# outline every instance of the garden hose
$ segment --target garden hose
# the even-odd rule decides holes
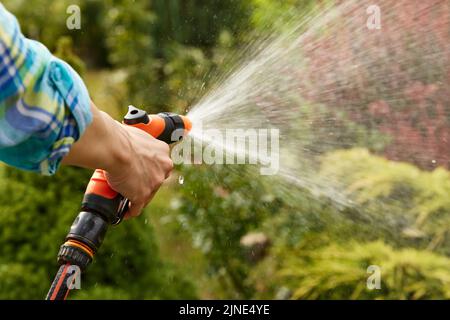
[[[81,211],[75,219],[65,240],[58,253],[58,262],[60,266],[46,298],[48,300],[62,300],[66,298],[76,278],[78,272],[83,272],[92,261],[102,243],[109,226],[120,224],[128,208],[129,201],[109,186],[103,170],[97,168],[88,183],[81,206]],[[178,141],[191,130],[192,124],[188,118],[177,114],[164,112],[156,115],[149,115],[143,110],[130,106],[128,112],[124,118],[123,123],[143,130],[154,137],[169,144]]]

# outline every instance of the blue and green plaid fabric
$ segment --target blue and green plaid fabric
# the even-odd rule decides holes
[[[6,10],[0,2],[0,160],[14,167],[37,172],[48,175],[55,173],[64,155],[68,153],[72,144],[79,138],[92,120],[89,94],[83,82],[76,72],[66,63],[56,58],[41,43],[25,38],[15,17]]]

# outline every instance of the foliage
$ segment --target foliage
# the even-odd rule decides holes
[[[365,59],[378,58],[355,52],[347,26],[343,26],[339,36],[322,37],[314,48],[303,48],[310,65],[304,71],[317,93],[305,101],[294,101],[302,114],[302,123],[297,125],[309,151],[317,155],[318,176],[334,193],[320,197],[275,178],[257,178],[252,168],[195,166],[178,168],[185,181],[183,185],[172,185],[145,216],[122,224],[109,233],[95,261],[82,281],[82,290],[72,296],[78,299],[242,298],[425,299],[450,299],[449,260],[450,253],[449,212],[450,173],[443,167],[427,173],[410,164],[389,161],[364,149],[347,149],[351,147],[370,147],[370,151],[397,160],[412,160],[425,169],[447,164],[448,145],[448,90],[442,86],[449,74],[447,65],[439,66],[431,61],[417,62],[421,54],[394,40],[397,55],[385,56],[377,67],[393,81],[382,81],[369,69],[363,69],[358,79],[351,70],[338,70],[340,87],[328,87],[327,72],[334,61],[359,61],[362,67],[369,65]],[[291,18],[306,19],[310,10],[320,10],[333,1],[288,0],[283,2],[271,0],[165,0],[143,1],[109,0],[64,1],[38,0],[34,1],[6,0],[4,5],[16,14],[25,33],[42,42],[82,73],[89,84],[91,96],[100,107],[119,117],[126,104],[144,106],[151,112],[172,111],[183,113],[203,92],[218,71],[226,71],[229,53],[246,44],[253,32],[264,34],[268,28]],[[77,211],[90,171],[64,167],[52,179],[0,166],[0,298],[43,299],[57,267],[54,257]],[[401,1],[406,11],[393,10],[388,20],[399,29],[410,30],[411,36],[428,38],[430,50],[446,50],[448,22],[440,12],[436,12],[436,22],[431,25],[411,23],[416,18],[423,22],[426,18],[407,14],[415,4]],[[240,242],[244,235],[258,231],[268,236],[273,247],[262,261],[250,261]],[[78,31],[65,28],[67,4],[80,4],[82,15],[82,29]],[[382,290],[366,290],[367,265],[379,264],[382,271]],[[390,33],[366,34],[359,48],[366,49]],[[157,231],[146,221],[153,208],[158,211]],[[321,121],[331,121],[339,134],[331,137]],[[398,104],[383,98],[383,93],[398,91]],[[329,198],[341,195],[349,202],[338,205]],[[411,64],[417,65],[414,75],[403,71]],[[206,283],[208,292],[199,292],[199,282]],[[364,108],[355,108],[355,101],[364,101]],[[197,253],[177,255],[180,245],[182,250]],[[415,114],[404,112],[407,105],[412,106]]]
[[[46,294],[42,295],[45,289],[42,279],[46,279],[45,269],[37,269],[35,265],[31,264],[7,263],[0,263],[0,295],[1,299],[42,299]]]
[[[55,50],[56,46],[56,40],[63,35],[69,35],[70,31],[66,27],[66,20],[68,16],[65,11],[69,5],[79,5],[81,1],[63,0],[58,1],[38,0],[34,0],[32,5],[26,0],[7,0],[2,2],[6,8],[15,14],[19,19],[22,31],[31,38],[41,41],[48,46],[51,51]],[[26,24],[22,22],[26,20]]]
[[[65,36],[58,38],[56,47],[55,56],[63,60],[72,66],[75,71],[82,76],[84,75],[85,71],[85,65],[81,59],[73,52],[73,42],[72,38]]]
[[[121,67],[126,67],[127,73],[127,80],[130,98],[129,103],[141,106],[155,103],[155,97],[160,96],[155,94],[155,90],[161,87],[161,80],[158,73],[159,63],[154,54],[155,44],[149,33],[156,18],[154,14],[149,10],[149,6],[147,2],[140,1],[131,5],[125,4],[129,1],[116,0],[118,1],[110,1],[104,21],[108,30],[105,36],[110,53],[109,58],[112,64]]]
[[[286,21],[295,18],[299,20],[304,19],[311,10],[317,5],[314,1],[304,0],[286,0],[282,2],[278,2],[269,0],[253,0],[254,6],[254,10],[251,21],[256,30],[264,31],[270,26],[277,28],[284,28],[286,25]]]
[[[450,201],[448,197],[450,190],[450,173],[441,167],[431,172],[425,172],[410,164],[393,162],[380,157],[372,156],[364,149],[355,149],[350,151],[339,151],[329,154],[322,159],[322,175],[329,178],[333,176],[333,181],[339,181],[339,188],[345,189],[348,197],[355,201],[360,208],[369,215],[373,222],[378,221],[385,224],[390,224],[394,231],[409,239],[418,247],[426,247],[450,255],[450,218],[448,214],[450,207]]]
[[[448,299],[450,295],[450,259],[430,252],[411,249],[404,249],[396,250],[380,241],[365,243],[330,244],[320,248],[309,249],[307,245],[291,251],[286,251],[280,256],[276,257],[280,264],[280,268],[276,273],[277,280],[292,290],[292,299],[340,299],[344,297],[352,299]],[[381,289],[368,289],[366,284],[368,277],[372,274],[366,270],[371,265],[380,266]]]
[[[0,298],[23,297],[42,300],[57,269],[56,254],[70,226],[78,211],[86,183],[89,179],[90,171],[73,168],[63,168],[55,177],[40,177],[34,174],[20,172],[14,169],[2,168],[0,191],[0,259],[1,272]],[[87,275],[82,281],[82,296],[88,297],[91,290],[102,293],[103,288],[118,288],[125,293],[127,298],[164,298],[195,297],[192,285],[174,271],[173,267],[161,261],[151,225],[142,223],[142,218],[122,224],[110,232]]]
[[[236,298],[251,298],[253,293],[253,288],[246,283],[246,279],[250,270],[250,266],[240,245],[240,240],[247,232],[257,229],[265,218],[277,212],[277,202],[266,190],[264,184],[256,179],[251,179],[252,175],[244,169],[240,170],[233,175],[229,175],[230,168],[226,167],[213,169],[207,167],[191,169],[184,168],[182,173],[190,188],[181,188],[181,202],[179,206],[183,227],[192,234],[194,244],[202,250],[209,262],[210,273],[213,277],[218,277],[224,291],[222,294]]]
[[[252,13],[252,3],[248,1],[234,0],[229,1],[215,0],[157,0],[153,1],[152,8],[158,18],[158,22],[155,25],[153,34],[158,43],[166,43],[174,42],[189,46],[193,46],[207,49],[216,45],[217,39],[223,30],[227,30],[236,36],[242,34],[242,30],[248,28],[248,21]]]
[[[107,37],[108,46],[111,50],[110,59],[111,63],[118,67],[125,67],[128,73],[128,83],[130,102],[142,106],[146,106],[149,111],[185,108],[194,98],[191,91],[200,87],[194,84],[204,77],[211,66],[208,56],[212,51],[213,46],[217,44],[219,37],[226,25],[234,34],[244,26],[248,12],[248,5],[246,1],[234,1],[230,4],[219,0],[209,1],[204,10],[205,2],[200,0],[191,0],[187,1],[175,0],[166,1],[162,0],[155,1],[150,4],[143,1],[128,5],[127,1],[111,0],[105,21],[108,30]]]
[[[307,204],[301,201],[294,207],[285,204],[276,215],[270,217],[259,226],[273,239],[274,245],[268,256],[250,272],[247,281],[255,287],[255,297],[262,298],[330,299],[448,299],[450,282],[448,233],[450,229],[448,214],[450,207],[448,200],[449,172],[441,168],[431,172],[422,171],[411,164],[393,162],[371,154],[363,149],[330,152],[321,159],[321,174],[330,181],[340,181],[345,186],[350,202],[347,208],[337,208],[323,200],[309,199]],[[365,282],[370,275],[366,270],[371,264],[381,267],[382,290],[368,290]]]

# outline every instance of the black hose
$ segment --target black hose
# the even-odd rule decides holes
[[[80,272],[78,267],[74,266],[69,263],[61,265],[56,275],[47,295],[45,300],[64,300],[66,299],[71,288],[74,283],[77,276],[76,272]]]

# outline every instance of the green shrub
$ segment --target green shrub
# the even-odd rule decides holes
[[[44,269],[40,268],[36,265],[32,264],[4,263],[0,260],[0,295],[1,299],[43,299],[42,292],[47,289],[48,284],[43,281],[47,276]]]
[[[254,287],[246,281],[251,267],[246,259],[240,243],[241,238],[250,231],[256,230],[265,218],[276,213],[278,209],[278,200],[266,192],[266,187],[262,181],[255,178],[255,174],[245,168],[233,168],[233,174],[230,173],[231,168],[227,166],[215,167],[205,166],[201,167],[197,166],[192,168],[185,167],[182,171],[185,183],[180,189],[181,195],[180,214],[179,219],[183,227],[192,234],[194,245],[202,250],[208,261],[208,273],[212,276],[219,279],[223,289],[222,296],[237,298],[250,298],[253,294]]]
[[[397,233],[397,239],[405,239],[403,243],[429,249],[436,250],[450,256],[450,217],[448,213],[450,209],[450,173],[442,168],[438,168],[431,172],[423,171],[410,164],[391,161],[372,155],[366,149],[354,149],[347,151],[336,151],[325,156],[322,160],[321,175],[337,188],[344,191],[347,197],[354,202],[364,216],[377,226],[388,226],[393,233]]]
[[[1,167],[0,192],[0,273],[0,298],[24,298],[43,299],[57,270],[56,255],[73,220],[79,211],[80,203],[87,182],[90,176],[90,171],[76,168],[63,168],[53,177],[45,177],[8,168]],[[181,275],[171,266],[161,260],[151,226],[143,223],[142,218],[125,222],[116,228],[111,228],[94,262],[82,279],[82,298],[98,298],[101,292],[107,293],[114,288],[121,292],[126,292],[128,298],[195,298],[195,289],[191,282]],[[114,295],[103,298],[117,297]]]
[[[413,249],[404,249],[396,250],[380,241],[368,243],[359,243],[351,242],[345,245],[332,244],[319,248],[308,249],[307,245],[296,250],[283,252],[282,256],[277,256],[280,262],[280,269],[275,272],[278,282],[291,289],[293,299],[417,299],[450,299],[450,259],[446,257],[427,251],[421,251]],[[367,289],[367,280],[371,274],[367,269],[371,265],[380,266],[381,289]]]

